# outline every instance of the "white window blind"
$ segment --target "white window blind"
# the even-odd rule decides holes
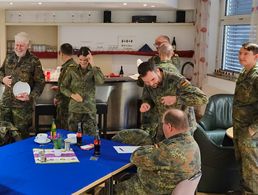
[[[239,24],[239,17],[233,17],[232,19],[232,16],[244,15],[250,15],[252,10],[252,0],[226,0],[225,15],[225,19],[227,19],[227,16],[230,16],[230,23],[224,25],[223,43],[222,54],[222,69],[224,70],[238,72],[240,71],[242,67],[239,63],[238,58],[239,49],[243,43],[248,41],[250,36],[251,31],[251,27],[250,24]]]
[[[243,15],[251,14],[252,0],[227,0],[226,3],[226,14],[225,14],[226,16]]]

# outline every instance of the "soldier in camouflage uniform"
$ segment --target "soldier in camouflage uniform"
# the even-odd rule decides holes
[[[159,57],[160,61],[156,65],[160,68],[168,72],[176,73],[179,74],[179,72],[178,70],[172,62],[172,60],[171,59],[174,54],[173,48],[171,44],[168,42],[162,42],[158,48]],[[141,128],[145,130],[150,131],[151,129],[155,129],[157,127],[156,124],[157,124],[156,121],[158,120],[159,116],[155,107],[148,112],[142,113],[142,119],[141,124],[142,122]],[[143,79],[139,79],[143,84],[142,86],[144,86],[144,84],[142,80]]]
[[[57,109],[56,124],[57,128],[59,128],[68,130],[68,107],[70,98],[61,93],[60,88],[60,87],[62,84],[64,79],[65,79],[68,67],[76,67],[78,66],[76,62],[74,61],[72,57],[73,53],[73,49],[71,45],[69,43],[65,43],[60,46],[60,53],[62,60],[65,63],[63,64],[62,65],[60,75],[58,79],[58,84],[57,93],[54,100],[54,104],[56,105]]]
[[[160,49],[161,45],[165,43],[170,44],[170,40],[168,36],[164,35],[162,35],[158,36],[155,40],[155,44],[154,45],[156,48],[159,54],[159,55],[154,56],[152,57],[148,60],[149,62],[157,65],[158,64],[162,61],[160,54]],[[174,52],[173,50],[173,55],[171,55],[171,61],[174,66],[179,70],[181,69],[179,56],[178,55],[174,53]]]
[[[200,172],[201,168],[200,150],[197,144],[189,132],[189,127],[187,117],[183,111],[175,109],[171,109],[165,112],[162,122],[163,122],[163,131],[166,138],[157,144],[144,146],[137,149],[131,156],[131,162],[136,165],[137,169],[137,174],[136,174],[128,180],[117,184],[114,189],[116,195],[146,195],[171,194],[177,184],[181,181],[192,177]]]
[[[10,143],[12,143],[12,142],[21,140],[21,135],[19,131],[16,127],[14,127],[12,123],[5,121],[0,121],[0,146]]]
[[[233,126],[234,138],[233,138],[236,155],[237,160],[239,160],[241,165],[242,170],[242,178],[243,176],[245,194],[258,194],[258,66],[257,62],[258,56],[258,45],[253,43],[244,43],[240,49],[239,56],[239,62],[244,66],[240,74],[236,83],[235,93],[234,97],[233,106]]]
[[[90,51],[88,47],[81,47],[78,53],[79,66],[69,67],[67,71],[66,75],[61,85],[61,93],[70,99],[69,106],[69,118],[68,120],[69,130],[77,131],[78,123],[82,121],[84,132],[91,135],[95,135],[97,123],[96,125],[96,112],[95,89],[95,84],[104,84],[104,76],[102,72],[99,67],[92,66],[93,64],[93,58]]]
[[[155,107],[159,116],[158,120],[156,122],[156,128],[152,129],[148,132],[150,136],[154,143],[161,141],[164,137],[160,124],[162,115],[167,109],[172,108],[176,108],[185,111],[187,110],[188,106],[195,106],[204,104],[208,101],[207,97],[199,88],[192,86],[190,82],[184,77],[180,75],[166,72],[152,64],[148,62],[143,62],[138,68],[138,72],[145,84],[143,91],[142,102],[143,102],[140,108],[140,112],[147,112]],[[135,133],[133,134],[128,133],[126,138],[122,137],[124,133],[120,130],[112,139],[112,140],[135,145],[134,141],[135,139]],[[196,129],[192,126],[197,125],[194,123],[190,124],[191,130]],[[137,137],[145,136],[139,131]],[[146,143],[142,143],[139,145],[143,145]],[[131,131],[129,130],[122,130],[125,131]],[[192,120],[189,120],[190,123]]]
[[[0,79],[5,86],[5,89],[2,98],[1,104],[0,121],[6,121],[11,122],[14,126],[18,128],[23,138],[29,137],[29,128],[32,124],[33,103],[36,98],[41,95],[45,84],[45,80],[41,64],[38,58],[28,51],[29,45],[29,41],[27,33],[22,32],[15,35],[15,45],[14,52],[8,54],[0,70]],[[13,87],[18,81],[27,82],[29,85],[31,90],[30,94],[24,93],[14,96],[13,91]]]

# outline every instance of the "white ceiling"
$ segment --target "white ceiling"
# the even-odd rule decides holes
[[[71,1],[65,0],[33,0],[35,1],[18,0],[8,1],[0,0],[0,9],[13,10],[69,10],[80,10],[84,9],[87,10],[111,10],[118,9],[133,10],[137,9],[146,10],[170,10],[177,9],[177,0],[139,0],[73,0],[69,0]],[[126,1],[127,5],[123,5]],[[43,4],[39,5],[39,3],[40,2]],[[12,5],[9,3],[12,2]]]

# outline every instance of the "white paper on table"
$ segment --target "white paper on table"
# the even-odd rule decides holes
[[[141,146],[113,146],[115,150],[119,153],[133,153],[136,149],[140,147]]]

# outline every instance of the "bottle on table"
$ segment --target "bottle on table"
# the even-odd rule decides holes
[[[96,130],[96,134],[94,138],[94,156],[99,156],[100,154],[101,141],[100,138],[99,134],[99,130]]]
[[[77,145],[81,146],[82,144],[82,134],[83,136],[82,128],[82,124],[80,121],[78,124],[78,127],[76,135],[77,141]]]
[[[176,42],[175,37],[173,37],[172,44],[171,44],[173,48],[174,52],[176,49]]]
[[[124,73],[123,68],[123,66],[121,66],[119,74],[121,78],[122,76],[123,78]]]
[[[51,132],[50,133],[51,139],[55,139],[57,135],[56,125],[55,122],[55,118],[52,119]]]

